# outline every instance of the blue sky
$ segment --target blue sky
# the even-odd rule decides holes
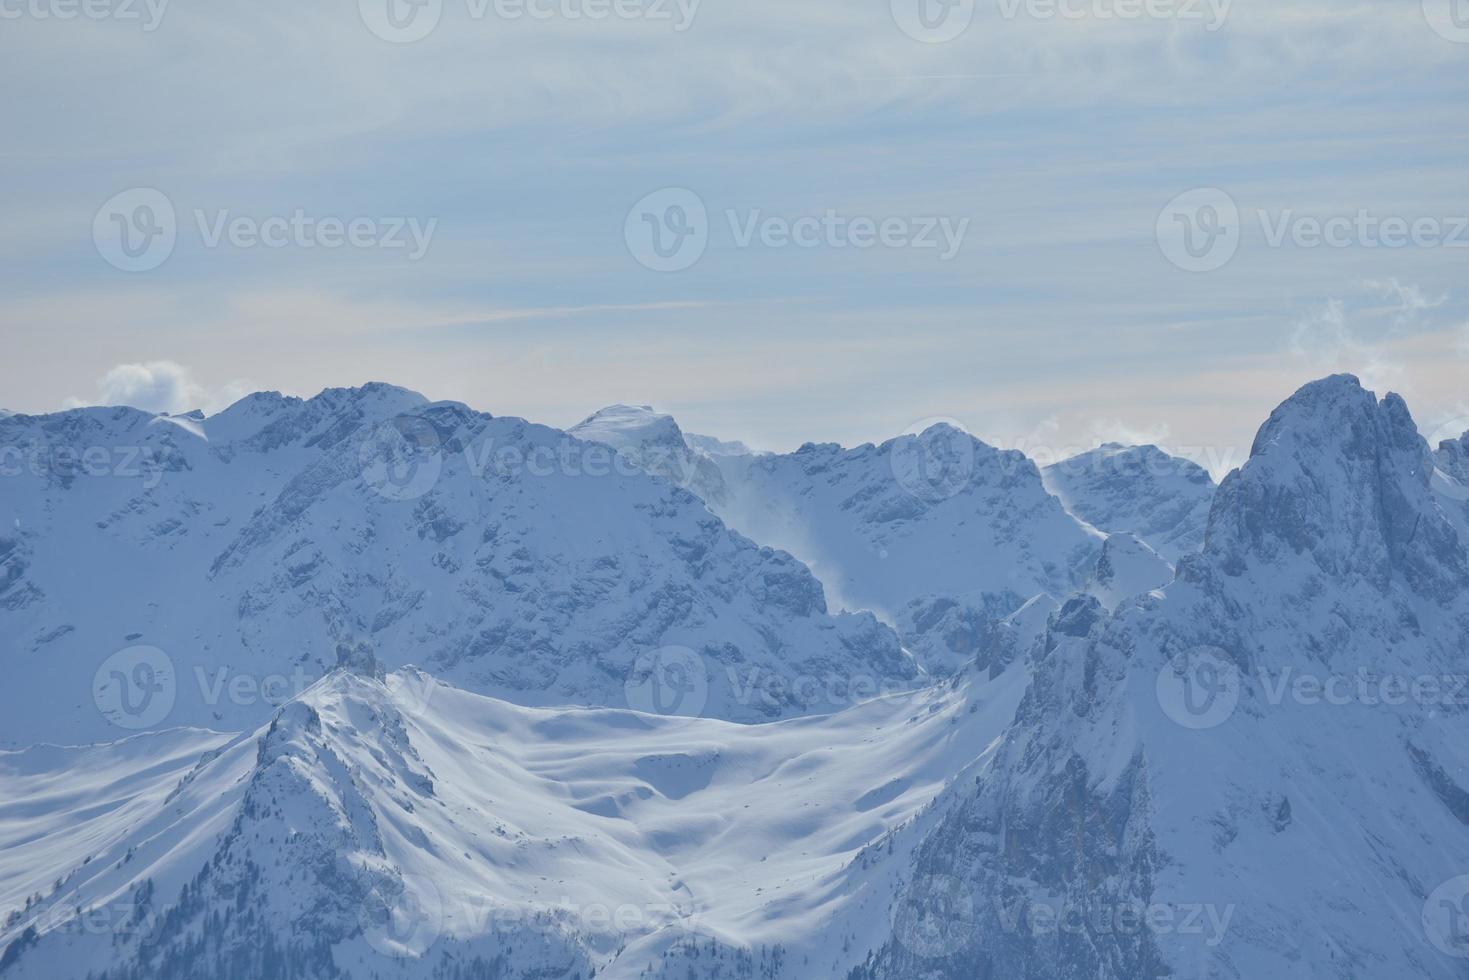
[[[437,26],[412,44],[380,38],[387,3],[411,22],[404,0],[239,4],[94,0],[105,16],[58,19],[68,0],[4,0],[0,5],[0,80],[6,85],[0,328],[17,354],[0,364],[0,406],[31,412],[124,395],[98,381],[119,365],[169,362],[168,399],[215,408],[254,387],[308,395],[325,386],[386,380],[488,410],[567,426],[610,401],[650,403],[675,413],[688,428],[771,447],[884,439],[928,418],[952,418],[994,442],[1055,452],[1116,438],[1242,454],[1267,411],[1305,379],[1342,369],[1406,395],[1425,429],[1469,417],[1469,230],[1469,109],[1469,8],[1469,0],[1382,2],[1235,0],[1217,16],[1191,0],[1153,0],[1159,16],[1120,17],[1130,0],[1064,0],[1071,17],[1046,17],[1046,0],[980,0],[957,38],[928,44],[903,31],[920,0],[849,3],[702,0],[685,23],[677,5],[625,0],[632,17],[576,18],[587,0],[536,0],[545,17],[510,19],[469,0],[429,0]],[[663,273],[641,265],[627,239],[630,208],[663,188],[687,188],[704,208],[707,246],[690,267]],[[1178,268],[1159,239],[1169,201],[1194,188],[1218,188],[1237,209],[1238,248],[1209,272]],[[108,263],[108,202],[137,188],[156,188],[174,211],[175,244],[157,267],[129,272]],[[843,221],[889,222],[910,241],[929,220],[965,228],[957,255],[904,243],[860,248],[821,234],[809,248],[738,235],[751,220],[787,225],[831,214]],[[237,218],[249,229],[295,215],[313,223],[365,219],[363,245],[324,248],[313,231],[276,247],[209,235]],[[1420,223],[1416,243],[1382,248],[1355,220]],[[432,231],[421,252],[375,245],[411,223]],[[1341,247],[1312,244],[1310,222],[1352,222]]]

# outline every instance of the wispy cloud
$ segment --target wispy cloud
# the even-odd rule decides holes
[[[179,414],[198,409],[208,414],[223,408],[253,389],[247,381],[237,381],[212,391],[197,383],[188,368],[170,361],[119,364],[107,371],[97,382],[97,395],[91,399],[73,397],[66,399],[65,407],[74,408],[94,405],[111,406],[128,406],[159,414]]]

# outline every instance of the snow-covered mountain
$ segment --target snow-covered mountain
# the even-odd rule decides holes
[[[728,523],[755,539],[787,550],[804,560],[824,583],[833,601],[854,609],[871,609],[897,623],[913,602],[951,596],[973,606],[998,606],[1008,614],[1037,593],[1065,594],[1076,582],[1075,570],[1100,546],[1101,537],[1082,528],[1043,487],[1035,464],[1018,452],[1002,452],[949,425],[935,425],[924,432],[847,450],[835,444],[807,444],[794,453],[718,459],[732,493],[730,504],[715,508]]]
[[[1135,536],[1172,564],[1201,548],[1215,486],[1205,469],[1188,460],[1170,455],[1153,446],[1126,446],[1111,443],[1051,465],[1042,470],[1046,486],[1061,499],[1069,512],[1107,534],[1127,533]]]
[[[1469,431],[1456,438],[1441,441],[1435,449],[1435,459],[1437,467],[1463,484],[1469,484]]]
[[[1025,683],[1022,669],[962,692],[938,690],[870,701],[835,716],[755,726],[611,710],[523,708],[438,685],[415,670],[385,675],[362,665],[327,676],[260,728],[235,738],[191,730],[154,733],[87,749],[34,748],[0,755],[0,799],[26,804],[0,804],[0,907],[17,909],[0,932],[4,977],[13,978],[382,977],[537,977],[840,976],[860,960],[866,935],[882,928],[889,897],[879,890],[839,893],[831,886],[876,840],[909,820],[981,755],[1011,716]]]
[[[711,456],[745,456],[754,455],[755,451],[743,442],[736,440],[725,440],[710,436],[686,432],[683,437],[690,448]]]
[[[743,459],[828,540],[882,541],[919,575],[922,544],[965,581],[909,604],[923,619],[903,629],[957,651],[950,677],[915,690],[824,692],[807,681],[908,662],[878,623],[749,595],[748,576],[802,566],[728,531],[689,494],[593,441],[366,388],[293,403],[258,398],[218,416],[158,421],[102,410],[48,417],[49,426],[136,425],[158,461],[157,492],[119,491],[106,511],[68,495],[84,476],[52,472],[8,547],[3,613],[37,638],[37,610],[108,585],[156,597],[160,629],[209,625],[211,588],[237,588],[240,635],[258,602],[331,671],[230,735],[194,728],[159,730],[85,748],[35,744],[0,755],[0,977],[264,977],[732,978],[877,980],[1070,977],[1080,980],[1469,977],[1469,558],[1442,449],[1432,454],[1402,401],[1340,375],[1304,386],[1262,425],[1248,461],[1217,487],[1200,548],[1171,565],[1136,532],[1100,533],[1070,517],[1027,460],[995,459],[957,430],[931,430],[887,455],[887,483],[875,475],[881,447],[808,447],[791,456]],[[363,615],[349,584],[386,578],[382,562],[399,555],[402,577],[428,576],[464,533],[437,534],[472,508],[492,545],[516,531],[532,564],[598,567],[577,534],[643,550],[700,613],[672,621],[741,637],[772,678],[803,673],[798,696],[716,683],[722,650],[706,640],[624,673],[621,707],[606,686],[526,689],[437,653],[461,602],[427,597],[377,631],[329,630],[317,621]],[[197,613],[158,587],[52,570],[53,552],[135,558],[146,577],[165,513],[187,516],[173,559],[207,557]],[[962,562],[976,529],[1038,589],[1011,609],[977,607],[1005,579]],[[538,460],[495,468],[542,484],[464,474],[483,435]],[[583,602],[550,636],[580,635],[613,618],[602,602]],[[542,605],[564,601],[540,568],[510,575]],[[694,526],[713,566],[667,571]],[[117,690],[136,696],[163,673],[137,654]],[[389,402],[390,431],[363,441],[364,399]],[[299,593],[289,584],[294,556],[307,546],[322,556]],[[578,665],[532,644],[515,664],[529,671],[549,654],[557,679]],[[1050,575],[1041,528],[1053,528],[1071,562]],[[667,698],[704,698],[707,717],[678,717]],[[431,671],[416,670],[387,638],[430,654]],[[351,444],[356,476],[336,479],[341,443]],[[234,493],[255,508],[216,526]],[[531,505],[533,497],[560,519],[548,530]],[[832,674],[790,657],[831,656]],[[731,563],[754,570],[735,582],[718,572]],[[248,590],[286,575],[280,594]]]
[[[688,490],[714,507],[724,504],[729,496],[720,469],[707,452],[697,448],[684,434],[672,416],[657,412],[647,406],[614,405],[600,410],[567,431],[572,436],[612,447],[634,467],[668,480]]]
[[[517,419],[490,416],[382,384],[300,399],[255,394],[216,416],[155,417],[129,409],[89,409],[0,420],[0,441],[21,461],[0,482],[0,641],[9,683],[0,686],[0,741],[111,739],[134,728],[186,724],[235,729],[257,724],[280,702],[332,668],[337,645],[368,645],[389,666],[415,663],[463,687],[526,704],[645,705],[748,722],[835,709],[848,701],[808,698],[857,678],[884,688],[905,684],[917,671],[891,631],[869,615],[829,614],[821,586],[798,561],[732,533],[691,494],[624,464],[612,449]]]
[[[1035,678],[999,748],[973,781],[956,785],[903,834],[918,840],[911,884],[900,902],[924,923],[917,943],[892,936],[853,977],[1065,976],[1132,979],[1156,977],[1463,978],[1469,938],[1461,924],[1469,872],[1469,667],[1469,558],[1430,490],[1431,457],[1399,397],[1377,398],[1344,375],[1305,386],[1261,428],[1248,463],[1224,481],[1213,504],[1204,551],[1181,562],[1178,579],[1163,592],[1127,603],[1110,616],[1090,597],[1069,600],[1031,652]]]
[[[832,444],[809,444],[790,454],[704,453],[681,434],[671,416],[613,405],[570,431],[615,446],[637,465],[701,494],[712,511],[754,540],[793,553],[814,571],[832,602],[850,610],[871,610],[896,628],[905,645],[931,675],[948,678],[970,664],[991,641],[1002,621],[1038,595],[1052,601],[1074,589],[1092,592],[1109,604],[1164,584],[1173,576],[1171,566],[1144,545],[1128,537],[1104,550],[1105,534],[1078,521],[1046,488],[1036,466],[1020,452],[1000,452],[954,427],[941,425],[879,444],[848,449]],[[1147,488],[1160,501],[1172,484]],[[721,478],[706,475],[708,465],[717,465]],[[1119,479],[1132,481],[1134,474],[1124,466]]]

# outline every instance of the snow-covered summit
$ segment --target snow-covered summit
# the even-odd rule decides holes
[[[198,423],[199,434],[130,409],[92,409],[0,421],[0,444],[16,447],[27,464],[0,483],[0,629],[13,682],[0,688],[0,740],[88,740],[122,733],[113,703],[125,692],[134,706],[147,700],[111,679],[131,679],[146,646],[166,657],[174,700],[160,723],[246,727],[303,683],[333,668],[336,644],[368,641],[389,667],[415,661],[471,689],[535,704],[628,704],[642,661],[686,660],[701,665],[681,709],[746,721],[835,709],[833,704],[803,702],[799,676],[863,675],[899,684],[916,673],[892,632],[869,615],[831,615],[820,585],[800,562],[730,532],[695,496],[632,467],[618,465],[612,449],[520,420],[492,416],[385,385],[326,391],[308,400],[256,395]]]
[[[1167,454],[1153,445],[1131,446],[1111,443],[1048,466],[1042,472],[1047,487],[1060,498],[1070,513],[1106,533],[1133,533],[1171,563],[1201,548],[1215,486],[1206,470],[1191,461]]]
[[[1241,574],[1248,565],[1304,567],[1319,575],[1369,582],[1385,592],[1396,578],[1424,597],[1446,601],[1467,582],[1462,542],[1435,504],[1430,485],[1434,462],[1402,398],[1392,393],[1379,400],[1351,375],[1338,375],[1306,385],[1272,413],[1257,435],[1248,464],[1223,480],[1211,512],[1205,551],[1210,561],[1232,576]]]
[[[1464,975],[1452,952],[1458,921],[1443,911],[1469,864],[1469,792],[1463,642],[1469,630],[1464,544],[1428,489],[1424,445],[1399,397],[1378,398],[1345,375],[1306,385],[1263,425],[1249,461],[1219,487],[1202,553],[1182,559],[1178,580],[1109,614],[1093,599],[1070,599],[1031,650],[1033,681],[1000,748],[972,786],[956,786],[911,833],[918,857],[902,906],[938,907],[922,945],[895,936],[874,956],[862,977],[1068,975],[1132,980],[1167,976],[1296,977],[1414,976],[1447,980]]]
[[[684,437],[689,447],[697,451],[703,452],[711,456],[746,456],[755,455],[755,451],[742,441],[736,440],[725,440],[710,436],[691,433],[685,433]]]
[[[572,436],[610,446],[636,467],[652,475],[667,479],[688,490],[713,507],[723,503],[728,495],[720,469],[705,452],[691,447],[672,415],[657,412],[649,406],[614,405],[600,410],[567,431]]]

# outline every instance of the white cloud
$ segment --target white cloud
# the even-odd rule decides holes
[[[1356,374],[1368,389],[1383,391],[1394,388],[1405,372],[1402,364],[1388,360],[1382,345],[1363,339],[1354,328],[1346,305],[1342,300],[1333,299],[1309,313],[1295,324],[1291,341],[1291,350],[1313,376],[1344,372]]]
[[[98,381],[98,394],[94,400],[66,399],[66,408],[82,407],[89,405],[128,406],[149,412],[164,414],[178,414],[201,408],[207,413],[223,407],[250,390],[248,384],[237,380],[212,393],[194,380],[188,368],[171,361],[154,361],[143,363],[127,363],[114,366]]]

